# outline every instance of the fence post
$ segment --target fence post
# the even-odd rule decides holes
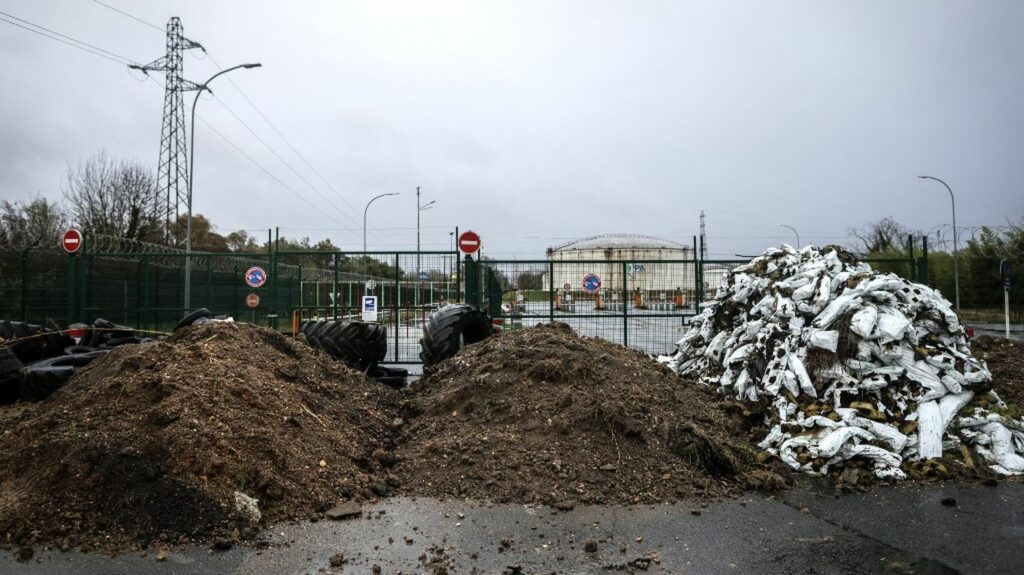
[[[212,293],[213,273],[212,266],[213,256],[206,256],[207,260],[207,278],[206,301],[205,307],[215,309],[212,299]]]
[[[908,238],[909,268],[909,273],[911,281],[916,282],[918,281],[917,278],[914,253],[914,239],[912,234],[908,234]]]
[[[21,279],[20,302],[20,318],[22,322],[27,322],[27,301],[26,303],[28,276],[27,269],[28,255],[31,247],[26,247],[22,252],[20,271]]]
[[[627,262],[622,262],[623,302],[623,346],[628,348],[628,304],[629,292],[628,287]]]
[[[238,280],[239,275],[238,272],[238,263],[237,260],[233,262],[233,275],[231,284],[232,286],[232,318],[239,317],[239,310],[238,303],[239,299],[238,294],[238,287],[240,282]]]
[[[333,306],[333,318],[336,322],[338,318],[338,303],[339,295],[338,291],[339,273],[339,253],[335,252],[333,255],[333,285],[332,283],[333,296],[332,300]],[[319,294],[319,287],[318,289],[318,296]]]
[[[395,253],[395,292],[393,309],[394,311],[394,339],[395,361],[399,363],[399,337],[400,315],[401,311],[400,304],[400,286],[401,278],[400,255]]]
[[[929,268],[928,263],[929,259],[928,248],[928,239],[926,234],[922,239],[922,255],[919,259],[918,274],[919,282],[927,285],[931,285],[929,273]]]
[[[480,283],[480,276],[476,261],[471,256],[467,256],[465,261],[466,271],[466,276],[465,280],[466,286],[466,297],[467,303],[479,308],[481,304]]]
[[[77,256],[72,254],[68,256],[67,281],[67,324],[75,322],[75,304],[77,284],[76,275],[76,268]]]
[[[148,328],[154,330],[158,329],[155,318],[151,321],[148,321],[151,316],[149,286],[149,255],[142,255],[142,280],[140,302],[145,312],[145,316],[147,320],[143,322]]]
[[[554,322],[554,307],[555,293],[554,262],[552,259],[549,263],[549,322]]]

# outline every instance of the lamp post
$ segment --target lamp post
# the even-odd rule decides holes
[[[187,202],[186,258],[184,296],[184,305],[186,312],[190,309],[191,279],[192,209],[193,192],[195,136],[195,110],[199,97],[204,90],[212,92],[208,86],[216,78],[231,71],[242,68],[247,69],[261,67],[261,63],[247,63],[234,66],[220,71],[201,84],[196,87],[196,95],[193,102],[191,111],[190,144],[190,153],[188,179]]]
[[[418,185],[416,189],[417,203],[417,282],[419,279],[419,274],[421,273],[420,246],[420,214],[421,212],[431,208],[437,201],[430,201],[429,203],[421,205],[420,202],[420,188]]]
[[[925,179],[930,179],[938,182],[944,185],[949,193],[951,199],[954,247],[953,245],[954,273],[955,297],[955,307],[958,314],[960,313],[959,269],[958,268],[958,234],[956,222],[955,201],[955,197],[951,189],[945,181],[935,177],[922,175],[918,178]]]
[[[366,268],[366,260],[368,256],[366,254],[367,247],[366,232],[367,213],[370,206],[374,201],[383,197],[400,195],[397,193],[385,193],[374,197],[367,203],[364,209],[363,228],[363,238],[364,278],[367,277]]]
[[[792,231],[796,235],[797,245],[798,246],[796,246],[798,250],[800,249],[801,245],[800,237],[798,232],[794,227],[784,224],[779,224],[779,227],[783,227],[788,229]]]

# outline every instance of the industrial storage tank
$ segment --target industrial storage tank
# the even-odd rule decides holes
[[[628,234],[609,234],[590,237],[549,248],[546,253],[551,268],[544,275],[544,289],[553,289],[585,296],[587,292],[583,287],[584,282],[590,275],[599,278],[601,287],[599,293],[607,300],[632,300],[637,293],[643,294],[643,301],[677,301],[680,295],[691,302],[695,291],[695,270],[692,247],[652,236]]]

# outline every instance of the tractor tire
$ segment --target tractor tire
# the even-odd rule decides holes
[[[98,349],[92,351],[66,355],[51,358],[37,362],[28,366],[28,369],[55,367],[68,367],[77,368],[84,367],[89,364],[94,360],[108,353],[108,350],[102,349]]]
[[[19,360],[10,348],[0,348],[0,403],[10,403],[16,401],[20,395],[21,373],[24,367],[23,363]]]
[[[10,343],[10,349],[19,360],[26,364],[57,355],[61,354],[64,347],[72,343],[71,339],[63,333],[44,330],[41,326],[22,322],[2,321],[0,325],[0,338],[17,340]]]
[[[382,366],[377,366],[370,374],[371,378],[384,385],[393,389],[399,390],[406,386],[408,374],[408,370],[401,368],[390,368]]]
[[[200,308],[184,316],[182,320],[178,322],[172,331],[176,332],[183,328],[192,326],[193,322],[201,318],[209,318],[213,317],[213,313],[208,308]]]
[[[420,357],[425,368],[434,366],[444,360],[453,356],[465,345],[479,342],[494,334],[494,328],[488,316],[480,310],[470,305],[459,304],[446,306],[433,312],[424,327],[423,336],[420,340],[421,350]]]
[[[48,397],[63,385],[73,375],[75,368],[71,366],[42,366],[34,365],[23,370],[20,388],[20,396],[22,400],[38,401]]]
[[[379,361],[383,360],[387,352],[387,331],[385,326],[377,324],[354,321],[349,322],[333,322],[331,326],[314,335],[324,350],[350,367],[363,372],[369,372],[376,368]]]
[[[320,336],[333,327],[335,323],[333,320],[320,320],[310,325],[306,333],[307,341],[311,347],[318,349],[323,349],[323,346],[320,340]]]

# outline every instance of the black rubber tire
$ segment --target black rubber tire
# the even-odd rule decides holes
[[[198,327],[200,326],[214,323],[213,319],[209,317],[202,317],[195,320],[191,325],[193,327]]]
[[[64,351],[65,355],[71,355],[91,352],[97,349],[90,346],[84,345],[73,345],[65,348]]]
[[[108,353],[109,350],[99,349],[88,352],[58,356],[40,361],[27,366],[28,369],[55,367],[71,367],[76,368],[83,367],[89,364],[94,360]]]
[[[368,375],[377,382],[396,390],[404,388],[407,384],[408,370],[401,368],[391,368],[379,365]]]
[[[45,331],[41,326],[22,322],[2,321],[0,325],[0,336],[17,340],[10,343],[10,350],[25,364],[62,354],[64,347],[72,343],[72,339],[60,332]]]
[[[177,331],[183,328],[191,326],[196,320],[204,317],[209,318],[213,317],[214,314],[207,308],[200,308],[195,310],[183,317],[181,321],[178,322],[172,331]]]
[[[98,349],[111,349],[122,345],[131,344],[136,344],[141,343],[141,339],[134,336],[124,337],[112,338],[100,345]]]
[[[69,366],[30,366],[22,371],[22,376],[20,384],[20,397],[25,400],[36,401],[44,399],[62,386],[73,374],[76,368]]]
[[[310,326],[306,335],[308,344],[317,349],[323,349],[323,345],[319,337],[321,333],[332,328],[335,322],[332,320],[321,320]]]
[[[332,351],[332,355],[354,369],[365,372],[371,372],[386,355],[387,351],[387,329],[383,325],[358,321],[338,322],[318,336],[321,342],[327,350],[328,341],[333,342],[336,352]]]
[[[332,329],[337,322],[334,320],[321,320],[314,323],[309,329],[308,336],[315,338],[326,333],[326,331]]]
[[[420,357],[425,368],[433,366],[454,355],[465,345],[479,342],[494,334],[494,327],[486,314],[470,305],[460,304],[445,306],[433,312],[424,326],[423,336],[420,340],[421,350]]]
[[[0,348],[0,403],[10,403],[16,401],[20,394],[21,371],[24,367],[23,363],[19,360],[10,348]]]

